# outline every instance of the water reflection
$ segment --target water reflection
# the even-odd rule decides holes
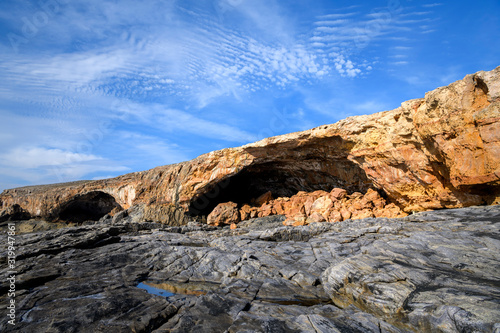
[[[205,295],[209,291],[218,289],[219,285],[211,283],[197,282],[182,283],[167,281],[169,282],[147,281],[143,281],[137,285],[137,287],[145,290],[152,294],[167,297],[180,294],[183,295],[196,295],[194,296]]]

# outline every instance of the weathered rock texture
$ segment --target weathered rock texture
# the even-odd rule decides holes
[[[8,210],[18,204],[16,212],[50,219],[93,218],[89,213],[97,209],[102,213],[124,209],[139,203],[146,204],[146,216],[149,220],[180,225],[188,221],[187,215],[207,216],[220,203],[232,201],[242,206],[270,190],[273,197],[290,197],[301,191],[311,192],[319,190],[330,191],[335,187],[346,189],[349,193],[358,192],[365,193],[368,188],[375,188],[385,195],[387,202],[395,204],[406,212],[443,208],[459,207],[498,202],[500,195],[500,67],[488,72],[478,72],[452,84],[427,93],[425,98],[403,102],[400,108],[371,115],[351,117],[331,125],[322,126],[306,131],[274,137],[240,147],[211,152],[191,161],[126,175],[112,179],[6,190],[0,195],[1,219],[12,218]]]
[[[338,222],[349,219],[360,219],[370,217],[385,217],[390,218],[403,217],[407,214],[394,204],[386,204],[386,200],[375,190],[369,189],[364,195],[358,192],[348,195],[346,191],[335,187],[330,193],[320,190],[308,193],[301,191],[291,197],[272,199],[269,191],[259,200],[255,200],[255,206],[243,205],[239,211],[237,206],[234,202],[220,203],[208,216],[207,222],[212,225],[233,224],[253,218],[275,215],[283,215],[287,218],[284,224],[298,226],[318,222]]]
[[[192,222],[185,226],[167,227],[158,223],[136,223],[143,213],[136,208],[103,219],[97,224],[16,236],[16,326],[10,325],[4,311],[0,319],[0,332],[212,332],[357,332],[443,332],[497,332],[500,328],[500,205],[417,213],[400,219],[372,218],[334,223],[317,223],[296,227],[282,226],[283,216],[272,216],[241,222],[235,231]],[[151,294],[138,287],[139,281],[177,294],[167,298]],[[8,276],[6,241],[0,244],[0,276]],[[0,283],[0,308],[7,309],[9,281],[4,279]]]

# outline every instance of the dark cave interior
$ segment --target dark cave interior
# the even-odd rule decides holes
[[[281,197],[290,197],[301,191],[311,192],[317,190],[329,191],[336,187],[344,188],[351,193],[357,191],[363,192],[372,185],[363,170],[354,163],[346,159],[331,161],[303,161],[263,163],[250,166],[236,174],[219,182],[206,187],[205,191],[191,200],[188,213],[192,216],[206,216],[220,203],[231,201],[237,203],[240,207],[244,204],[250,204],[252,200],[267,192],[271,191],[274,198]]]
[[[60,207],[58,214],[56,214],[56,218],[63,221],[80,223],[89,220],[98,220],[116,208],[120,209],[121,207],[111,195],[100,191],[96,191],[76,196],[69,201],[62,205]]]

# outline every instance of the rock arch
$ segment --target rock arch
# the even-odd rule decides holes
[[[323,158],[324,154],[320,153],[307,159],[285,159],[281,161],[269,161],[250,165],[237,173],[207,186],[189,202],[188,214],[192,216],[205,217],[220,203],[231,201],[239,205],[250,204],[252,200],[269,191],[271,192],[274,198],[281,197],[289,197],[301,191],[311,192],[317,190],[329,191],[336,187],[344,188],[349,192],[364,192],[373,185],[363,169],[355,163],[345,158]]]
[[[80,223],[89,220],[97,220],[114,210],[122,210],[122,207],[117,202],[113,196],[107,193],[100,191],[94,191],[83,194],[77,195],[59,206],[52,215],[53,219],[58,220]]]

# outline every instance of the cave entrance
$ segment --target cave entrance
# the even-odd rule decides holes
[[[252,200],[267,192],[271,191],[274,198],[281,197],[290,197],[300,191],[311,192],[317,190],[331,191],[335,187],[343,188],[352,193],[356,191],[364,192],[373,185],[362,169],[354,163],[346,159],[310,161],[296,161],[264,163],[250,166],[236,174],[217,183],[207,187],[205,191],[191,200],[188,212],[191,216],[205,217],[220,203],[231,201],[237,203],[240,207],[244,204],[251,204]]]
[[[97,221],[98,220],[105,215],[109,213],[114,209],[118,209],[121,210],[122,208],[111,195],[100,191],[96,191],[76,196],[72,199],[63,205],[62,205],[58,215],[58,219],[63,221],[80,223],[89,220]]]

